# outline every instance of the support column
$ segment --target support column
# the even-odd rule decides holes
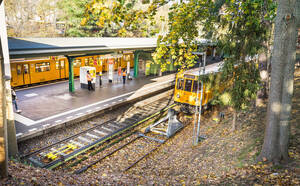
[[[6,80],[5,82],[6,86],[6,108],[7,130],[7,134],[8,154],[9,157],[15,157],[18,153],[18,148],[17,144],[16,133],[13,108],[12,102],[11,89],[10,80]]]
[[[3,58],[2,47],[1,43],[2,37],[0,39],[0,85],[0,179],[8,176],[7,161],[8,161],[7,144],[7,131],[6,112],[6,108],[5,89],[5,84],[3,78],[4,77],[3,72],[4,62]]]
[[[139,67],[138,69],[139,56],[141,51],[138,50],[134,52],[134,77],[137,78],[138,76],[138,71]]]
[[[68,60],[69,66],[69,92],[73,92],[75,91],[74,84],[74,74],[73,63],[74,57],[66,56]]]
[[[3,91],[5,94],[3,95],[5,100],[5,105],[6,111],[5,109],[6,117],[7,136],[6,141],[7,139],[6,145],[7,143],[8,156],[16,156],[18,152],[18,148],[17,144],[16,135],[15,125],[14,118],[14,114],[12,105],[11,88],[10,82],[11,76],[10,62],[8,46],[6,27],[5,18],[5,12],[4,3],[2,3],[0,9],[0,25],[4,25],[4,28],[0,30],[1,39],[2,51],[3,68],[2,69],[2,77],[4,77],[3,83],[4,83]]]

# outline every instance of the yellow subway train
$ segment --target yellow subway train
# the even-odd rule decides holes
[[[38,58],[11,60],[11,86],[15,87],[34,84],[44,82],[63,79],[69,78],[69,66],[68,59],[62,56],[58,56],[58,57]],[[78,78],[80,71],[80,67],[85,66],[92,66],[96,68],[97,73],[102,72],[108,71],[108,61],[114,61],[114,68],[116,71],[118,67],[126,68],[128,62],[130,62],[130,67],[134,66],[133,53],[126,53],[119,57],[115,57],[107,55],[100,55],[80,57],[75,58],[73,62],[73,66],[74,76]]]
[[[197,99],[198,82],[199,74],[199,70],[200,69],[197,68],[193,69],[178,73],[176,77],[176,81],[174,93],[174,102],[180,105],[181,105],[182,110],[186,112],[194,112],[195,110],[195,105],[200,106],[201,90],[201,82],[199,82],[199,87],[198,102]],[[220,76],[219,69],[222,63],[223,62],[218,62],[220,63],[216,63],[206,66],[205,76],[206,75],[211,75],[215,78],[214,80],[214,84],[208,83],[204,83],[203,86],[203,91],[202,106],[207,106],[209,102],[213,99],[213,94],[216,88],[218,91],[222,91],[225,89],[225,85],[220,84],[216,79],[220,79]]]

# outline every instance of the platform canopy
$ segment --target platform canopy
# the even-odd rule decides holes
[[[117,51],[130,50],[154,50],[157,45],[157,38],[118,38],[114,37],[98,38],[67,38],[9,38],[8,41],[10,57],[12,59],[17,58],[34,57],[47,56],[70,55],[78,56],[91,54],[112,53]]]
[[[50,56],[66,55],[73,56],[96,55],[108,53],[112,53],[117,51],[132,50],[154,50],[157,46],[157,38],[129,38],[107,37],[98,38],[94,37],[73,38],[63,37],[58,38],[8,38],[9,53],[11,59],[18,58]],[[199,39],[198,41],[200,45],[206,45],[213,46],[216,44],[209,40]]]

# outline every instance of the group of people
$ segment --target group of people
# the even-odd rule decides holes
[[[121,76],[123,80],[123,84],[127,83],[126,82],[127,73],[125,69],[121,70],[123,69],[120,67],[118,69],[118,80],[122,81],[121,80]],[[88,87],[89,92],[90,90],[94,90],[94,89],[92,85],[93,78],[92,77],[89,71],[87,71],[87,75]],[[101,75],[100,78],[100,87],[102,84]]]

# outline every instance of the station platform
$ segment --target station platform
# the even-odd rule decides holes
[[[41,135],[58,128],[93,117],[101,113],[114,108],[137,100],[144,96],[150,96],[169,89],[175,84],[175,74],[170,74],[159,77],[157,76],[147,76],[139,75],[139,77],[131,80],[126,80],[125,86],[121,80],[118,81],[118,77],[115,71],[114,81],[111,83],[108,82],[107,74],[103,74],[102,79],[102,86],[99,85],[99,75],[97,79],[94,92],[87,89],[82,89],[80,86],[79,78],[74,80],[75,86],[75,93],[69,93],[69,81],[65,81],[24,89],[17,90],[16,92],[18,99],[18,107],[23,111],[20,113],[14,113],[15,118],[16,134],[18,142],[37,136]]]

